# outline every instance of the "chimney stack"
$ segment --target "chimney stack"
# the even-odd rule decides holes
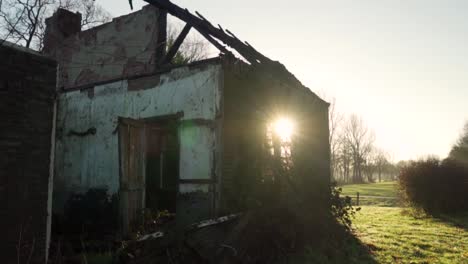
[[[56,48],[61,45],[64,39],[68,37],[77,33],[81,32],[81,22],[82,16],[79,12],[75,13],[65,9],[59,8],[52,16],[46,19],[46,27],[43,45],[43,53],[55,57],[56,53]]]

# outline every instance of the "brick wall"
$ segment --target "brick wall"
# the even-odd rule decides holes
[[[53,103],[56,75],[56,63],[36,53],[4,42],[0,47],[0,113],[1,117],[0,130],[0,263],[18,263],[17,259],[19,246],[20,263],[26,263],[31,252],[31,263],[43,263],[45,255],[49,167],[53,110]]]
[[[239,64],[235,66],[227,64],[225,68],[223,111],[223,146],[221,190],[221,211],[236,212],[237,199],[243,199],[245,189],[249,187],[250,181],[253,176],[247,175],[249,168],[262,167],[262,161],[256,153],[262,153],[262,140],[265,140],[267,124],[279,116],[286,115],[294,120],[299,134],[294,142],[292,153],[295,170],[300,177],[296,178],[298,186],[306,189],[307,199],[321,206],[328,206],[330,175],[330,158],[329,151],[328,104],[305,88],[277,77],[274,72],[264,71]]]
[[[85,30],[80,31],[80,25],[81,15],[62,9],[57,10],[54,15],[46,20],[47,26],[44,45],[44,52],[57,59],[60,65],[58,83],[58,87],[65,89],[87,86],[100,82],[105,82],[120,78],[153,73],[156,69],[156,61],[161,58],[166,46],[160,44],[160,41],[165,42],[166,36],[165,28],[166,22],[166,15],[153,6],[147,5],[140,10],[124,16],[114,18],[111,22]]]

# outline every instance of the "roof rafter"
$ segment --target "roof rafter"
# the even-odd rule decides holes
[[[272,62],[271,60],[256,50],[250,45],[241,41],[233,34],[229,30],[225,30],[221,27],[218,28],[214,26],[206,19],[200,13],[196,12],[197,16],[191,13],[186,9],[184,9],[174,4],[168,0],[145,0],[146,2],[166,11],[172,15],[180,19],[190,25],[198,31],[223,53],[229,53],[226,55],[233,55],[220,43],[217,44],[212,42],[217,40],[234,49],[251,64],[253,65]]]
[[[170,63],[176,54],[184,40],[190,31],[190,30],[192,27],[191,25],[187,24],[186,24],[181,32],[178,36],[162,61],[162,64]]]

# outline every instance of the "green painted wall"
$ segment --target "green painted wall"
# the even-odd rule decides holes
[[[107,188],[112,195],[119,190],[119,165],[117,125],[119,117],[142,119],[184,112],[179,128],[180,146],[180,179],[211,179],[215,167],[215,149],[219,142],[216,129],[206,124],[210,122],[216,123],[220,114],[222,74],[221,66],[217,64],[207,64],[199,66],[177,68],[168,73],[162,74],[151,79],[126,80],[97,86],[92,90],[67,92],[60,95],[58,101],[56,148],[54,188],[54,209],[60,211],[71,192],[84,192],[91,188]],[[198,191],[209,192],[208,184],[181,184],[178,192],[187,193]],[[72,131],[80,133],[94,128],[96,132],[85,136],[69,135]],[[139,89],[129,91],[128,87]]]

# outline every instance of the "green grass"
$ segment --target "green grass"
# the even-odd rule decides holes
[[[392,207],[400,205],[397,193],[397,182],[379,182],[381,183],[360,184],[356,184],[340,186],[342,189],[342,196],[351,196],[353,203],[356,202],[357,191],[360,196],[360,201],[359,205],[388,206]]]
[[[371,254],[378,263],[459,263],[468,264],[468,213],[454,216],[442,216],[438,218],[431,217],[420,213],[416,214],[412,209],[399,207],[397,188],[397,182],[381,182],[383,183],[342,185],[342,194],[352,197],[355,202],[357,191],[361,195],[360,202],[361,210],[357,213],[353,223],[356,229],[357,238],[371,250]],[[373,196],[367,198],[364,196]]]
[[[362,195],[374,196],[391,197],[397,197],[396,182],[379,182],[381,183],[358,184],[347,185],[341,186],[344,195],[355,196],[358,191]]]
[[[368,245],[378,263],[468,263],[468,214],[450,217],[451,222],[430,217],[416,218],[405,209],[397,207],[393,208],[385,207],[363,206],[360,212],[357,213],[354,223],[358,237],[363,243]]]

